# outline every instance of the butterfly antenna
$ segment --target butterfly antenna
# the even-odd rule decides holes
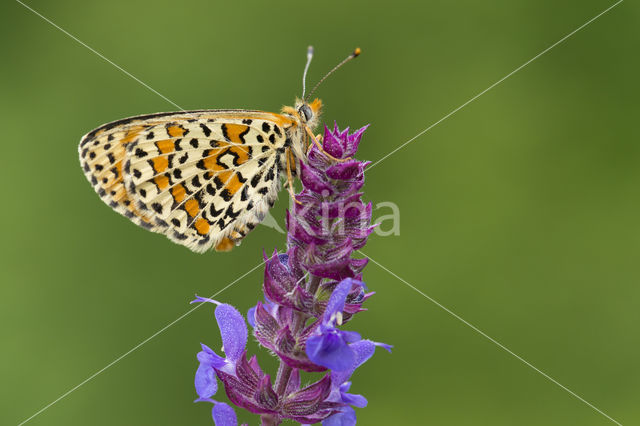
[[[302,80],[303,89],[302,92],[302,97],[304,100],[306,88],[306,78],[307,74],[311,61],[312,60],[314,51],[313,46],[308,46],[307,53],[307,60],[306,64],[304,68]]]
[[[325,81],[325,79],[346,63],[360,55],[361,51],[361,48],[356,48],[353,52],[326,74],[324,76],[313,88],[307,97],[302,96],[306,103],[306,101],[315,91],[321,83]]]

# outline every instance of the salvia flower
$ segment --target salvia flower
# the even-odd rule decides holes
[[[365,310],[362,305],[371,295],[361,278],[368,259],[354,258],[354,252],[363,247],[374,228],[371,224],[371,204],[362,202],[360,191],[364,183],[364,172],[368,163],[353,159],[366,127],[350,134],[348,129],[340,131],[336,125],[333,130],[325,128],[321,151],[314,144],[298,170],[303,187],[287,216],[287,252],[265,255],[265,270],[263,284],[264,299],[248,310],[246,320],[233,306],[198,296],[193,302],[215,303],[215,316],[221,333],[223,357],[204,344],[197,357],[200,364],[195,375],[196,400],[214,403],[212,414],[216,426],[237,426],[236,416],[231,406],[211,399],[218,392],[218,380],[222,381],[227,397],[235,406],[260,415],[262,425],[278,425],[286,418],[304,424],[321,423],[325,426],[348,426],[357,423],[354,407],[363,408],[368,404],[364,396],[350,393],[351,377],[355,370],[373,355],[377,346],[390,350],[391,346],[361,338],[359,333],[341,328],[356,314]],[[254,339],[280,359],[280,366],[274,379],[262,370],[255,356],[247,360],[246,346],[248,335],[247,322],[251,325]],[[320,374],[316,381],[302,387],[300,371]]]

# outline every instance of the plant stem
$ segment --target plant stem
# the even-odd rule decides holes
[[[281,360],[279,366],[275,383],[275,391],[277,395],[284,395],[287,386],[293,369]],[[304,314],[300,312],[295,312],[292,327],[292,332],[295,337],[304,326],[308,317]],[[314,294],[323,278],[311,275],[311,279],[308,281],[307,290],[313,294]],[[263,418],[263,425],[265,421]]]
[[[311,279],[310,279],[307,287],[307,291],[311,294],[314,295],[316,292],[322,280],[322,278],[314,275],[311,275]]]
[[[280,424],[281,422],[279,419],[271,415],[267,414],[264,414],[260,416],[261,422],[261,426],[276,426]]]
[[[282,361],[280,363],[277,374],[276,378],[275,387],[275,391],[277,395],[284,395],[285,390],[290,378],[292,372],[292,368]]]

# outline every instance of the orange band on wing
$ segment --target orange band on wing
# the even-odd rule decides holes
[[[167,129],[168,134],[172,137],[182,137],[186,132],[186,130],[180,126],[173,124],[175,125],[168,126]]]
[[[199,210],[199,205],[197,201],[194,199],[190,199],[184,205],[185,209],[187,212],[191,217],[195,217],[198,213],[200,209]]]
[[[229,190],[230,195],[234,195],[241,187],[242,189],[242,184],[239,179],[237,174],[234,173],[232,177],[227,181],[225,185],[225,189]]]
[[[175,145],[173,141],[168,139],[166,140],[162,140],[158,141],[155,143],[159,151],[163,154],[170,153],[174,151],[175,149]]]
[[[178,184],[171,189],[171,193],[173,197],[175,202],[179,203],[183,201],[185,197],[186,193],[185,187],[181,184]]]
[[[158,173],[165,171],[168,167],[168,158],[166,157],[157,157],[152,159],[153,166],[154,170]]]
[[[163,190],[167,188],[168,187],[170,182],[168,177],[164,175],[154,177],[154,181],[157,186],[158,186],[159,190]]]
[[[202,218],[198,218],[200,219],[197,219],[194,225],[198,233],[202,235],[206,235],[209,231],[210,227],[210,225],[208,221]]]
[[[245,125],[235,124],[222,124],[223,131],[225,131],[225,135],[231,142],[240,144],[244,143],[244,134],[248,133],[249,127]]]
[[[119,140],[122,144],[126,144],[133,141],[135,139],[136,139],[140,132],[142,132],[145,128],[145,126],[135,126],[128,130],[123,139]]]

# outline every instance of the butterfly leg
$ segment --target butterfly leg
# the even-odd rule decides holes
[[[313,142],[321,152],[333,160],[337,162],[345,162],[351,160],[351,158],[340,159],[333,156],[324,150],[322,146],[316,137],[308,126],[305,126],[306,133],[309,135]]]
[[[291,158],[290,147],[286,154],[286,165],[287,165],[286,169],[287,173],[288,187],[291,198],[298,204],[302,205],[302,201],[301,203],[295,196],[293,185],[293,178],[291,168]]]

